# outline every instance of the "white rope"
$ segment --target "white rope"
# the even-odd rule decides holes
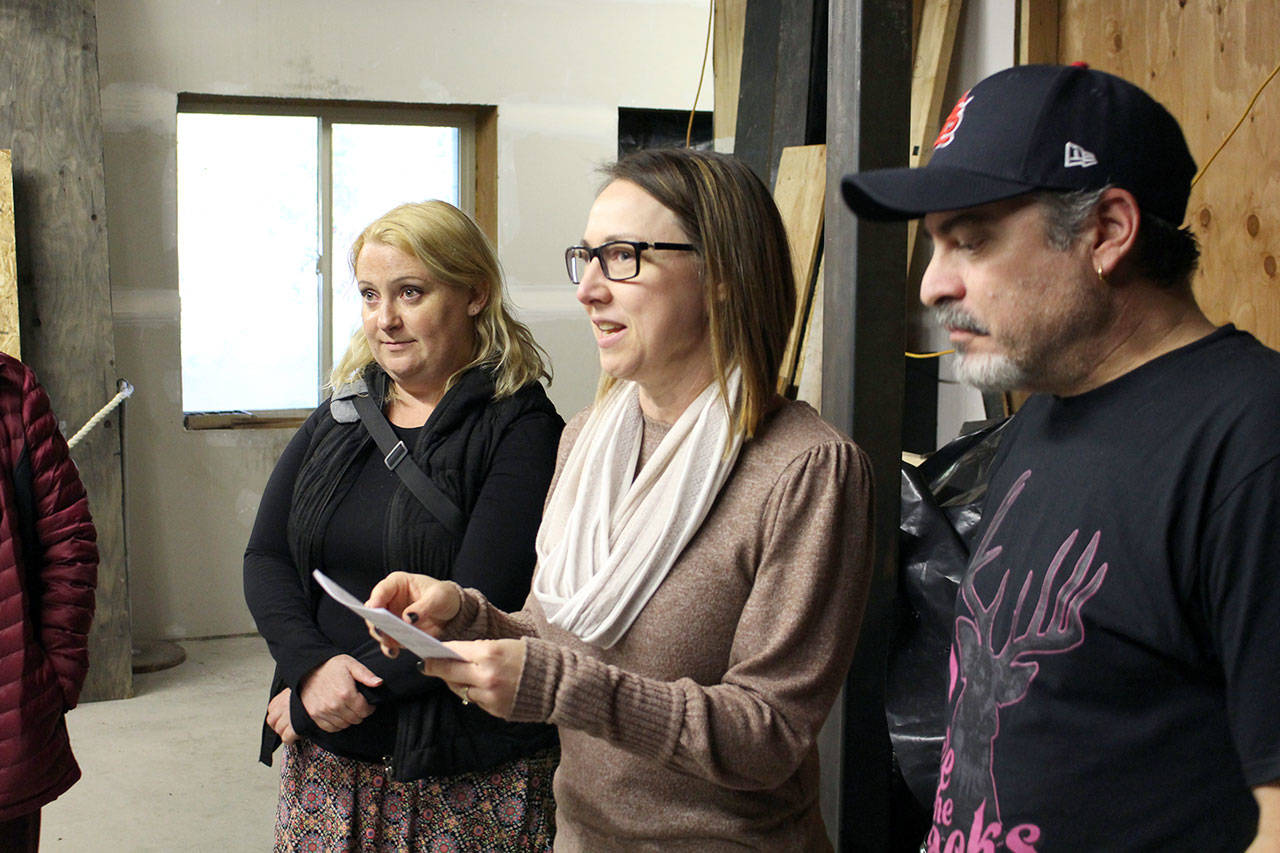
[[[82,438],[96,426],[120,404],[134,392],[134,387],[125,380],[121,379],[117,381],[121,390],[105,405],[78,431],[68,440],[68,448],[74,447],[80,442]]]

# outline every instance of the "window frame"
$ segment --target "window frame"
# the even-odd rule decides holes
[[[314,118],[318,121],[317,194],[320,206],[320,251],[317,273],[322,283],[316,333],[320,356],[318,383],[322,386],[332,368],[334,357],[331,308],[336,275],[346,263],[346,250],[332,245],[332,128],[334,124],[431,125],[459,128],[459,206],[473,216],[491,240],[496,240],[496,174],[497,170],[496,107],[484,105],[455,105],[215,95],[179,92],[176,113],[292,116]],[[257,428],[298,428],[313,409],[308,408],[240,411],[183,412],[183,427],[188,430]],[[185,381],[179,364],[179,382]]]

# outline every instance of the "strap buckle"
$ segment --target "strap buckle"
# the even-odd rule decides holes
[[[387,453],[384,459],[384,463],[388,469],[394,471],[397,465],[409,454],[405,443],[401,440]]]

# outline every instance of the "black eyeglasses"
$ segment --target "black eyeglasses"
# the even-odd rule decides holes
[[[580,283],[583,275],[592,258],[598,259],[604,276],[611,281],[625,281],[637,276],[640,269],[640,254],[647,249],[682,251],[697,251],[695,245],[684,243],[623,241],[617,240],[604,243],[594,249],[581,245],[568,247],[565,252],[565,261],[570,281],[576,285]]]

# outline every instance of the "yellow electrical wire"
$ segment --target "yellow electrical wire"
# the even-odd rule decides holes
[[[1192,189],[1240,127],[1248,116],[1262,92],[1280,70],[1280,64],[1277,64],[1255,92],[1239,119],[1227,134],[1217,148],[1193,178],[1191,182]]]
[[[697,89],[691,110],[686,132],[685,147],[690,147],[691,141],[692,128],[699,98],[705,75],[705,69],[711,43],[713,24],[714,0],[709,0],[708,5],[709,9],[706,41]]]

